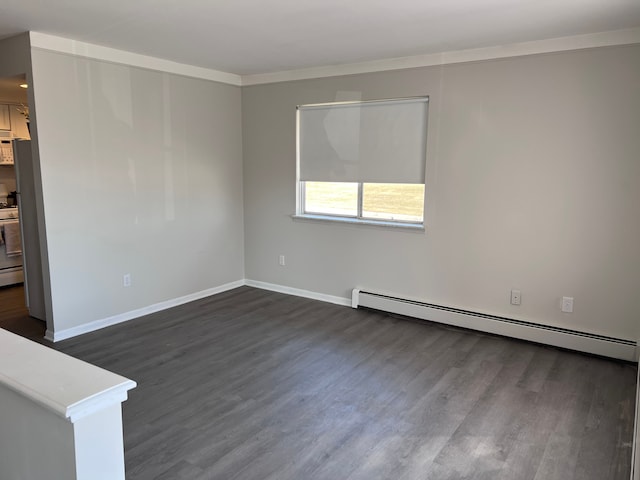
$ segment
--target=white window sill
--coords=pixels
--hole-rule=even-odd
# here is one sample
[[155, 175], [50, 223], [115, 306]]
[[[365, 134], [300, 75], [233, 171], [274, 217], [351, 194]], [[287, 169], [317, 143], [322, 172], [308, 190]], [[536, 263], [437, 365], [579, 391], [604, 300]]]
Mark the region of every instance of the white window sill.
[[424, 232], [425, 228], [423, 224], [408, 223], [365, 219], [360, 219], [349, 217], [327, 216], [323, 215], [301, 214], [295, 214], [291, 216], [294, 221], [304, 221], [328, 223], [351, 225], [360, 225], [396, 229], [417, 232]]

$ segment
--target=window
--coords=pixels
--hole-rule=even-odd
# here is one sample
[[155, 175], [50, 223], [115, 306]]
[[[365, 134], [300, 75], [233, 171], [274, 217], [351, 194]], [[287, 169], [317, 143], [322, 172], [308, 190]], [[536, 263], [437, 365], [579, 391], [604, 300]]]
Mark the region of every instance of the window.
[[422, 227], [424, 220], [426, 135], [428, 97], [362, 102], [346, 102], [297, 106], [297, 175], [298, 187], [296, 216], [329, 220], [386, 225]]

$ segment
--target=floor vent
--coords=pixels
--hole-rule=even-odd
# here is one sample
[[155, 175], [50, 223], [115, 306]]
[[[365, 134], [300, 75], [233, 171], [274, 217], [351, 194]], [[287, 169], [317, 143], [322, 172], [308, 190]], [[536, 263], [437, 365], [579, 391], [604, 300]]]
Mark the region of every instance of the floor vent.
[[583, 332], [525, 321], [411, 300], [354, 288], [352, 296], [352, 308], [365, 307], [412, 317], [476, 330], [501, 335], [619, 359], [637, 362], [636, 351], [637, 343], [634, 341]]

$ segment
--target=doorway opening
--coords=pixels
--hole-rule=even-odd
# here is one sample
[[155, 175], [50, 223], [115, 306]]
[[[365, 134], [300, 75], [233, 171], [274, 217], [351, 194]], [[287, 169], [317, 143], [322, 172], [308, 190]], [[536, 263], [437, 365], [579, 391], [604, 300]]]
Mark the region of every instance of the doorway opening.
[[[46, 329], [44, 311], [37, 306], [31, 305], [30, 297], [42, 282], [38, 237], [33, 239], [34, 233], [30, 225], [37, 225], [34, 202], [27, 196], [21, 195], [21, 189], [24, 189], [24, 180], [28, 181], [32, 171], [31, 143], [28, 91], [26, 74], [0, 78], [0, 327], [30, 337], [42, 338]], [[31, 267], [31, 277], [27, 273], [27, 265]]]

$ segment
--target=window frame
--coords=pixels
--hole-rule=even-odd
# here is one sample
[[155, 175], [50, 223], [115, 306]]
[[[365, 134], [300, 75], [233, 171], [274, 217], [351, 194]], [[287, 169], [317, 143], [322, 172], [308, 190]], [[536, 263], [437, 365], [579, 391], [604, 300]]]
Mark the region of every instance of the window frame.
[[[304, 220], [374, 226], [388, 227], [421, 231], [425, 231], [426, 197], [426, 179], [421, 183], [415, 183], [415, 185], [424, 185], [422, 220], [413, 222], [405, 220], [381, 219], [376, 219], [363, 216], [363, 187], [365, 183], [375, 183], [373, 182], [353, 182], [358, 184], [356, 216], [348, 215], [317, 213], [306, 213], [306, 181], [300, 179], [301, 146], [300, 107], [304, 106], [325, 105], [341, 105], [375, 103], [412, 100], [429, 102], [429, 95], [421, 96], [362, 101], [330, 102], [320, 104], [300, 105], [296, 106], [296, 213], [291, 217], [295, 220]], [[427, 111], [427, 127], [423, 133], [425, 145], [425, 156], [424, 160], [426, 163], [426, 149], [428, 133], [428, 109]]]
[[[356, 211], [356, 215], [316, 212], [308, 212], [306, 208], [306, 181], [299, 181], [298, 194], [300, 199], [298, 212], [293, 216], [299, 218], [320, 219], [328, 221], [334, 220], [342, 222], [349, 221], [353, 223], [363, 223], [387, 226], [405, 226], [409, 228], [419, 228], [424, 227], [424, 203], [423, 207], [422, 221], [399, 220], [389, 219], [377, 219], [373, 217], [364, 216], [364, 183], [373, 184], [368, 182], [350, 182], [357, 184]], [[423, 184], [414, 184], [417, 185], [425, 185]], [[425, 196], [422, 197], [424, 202]]]

